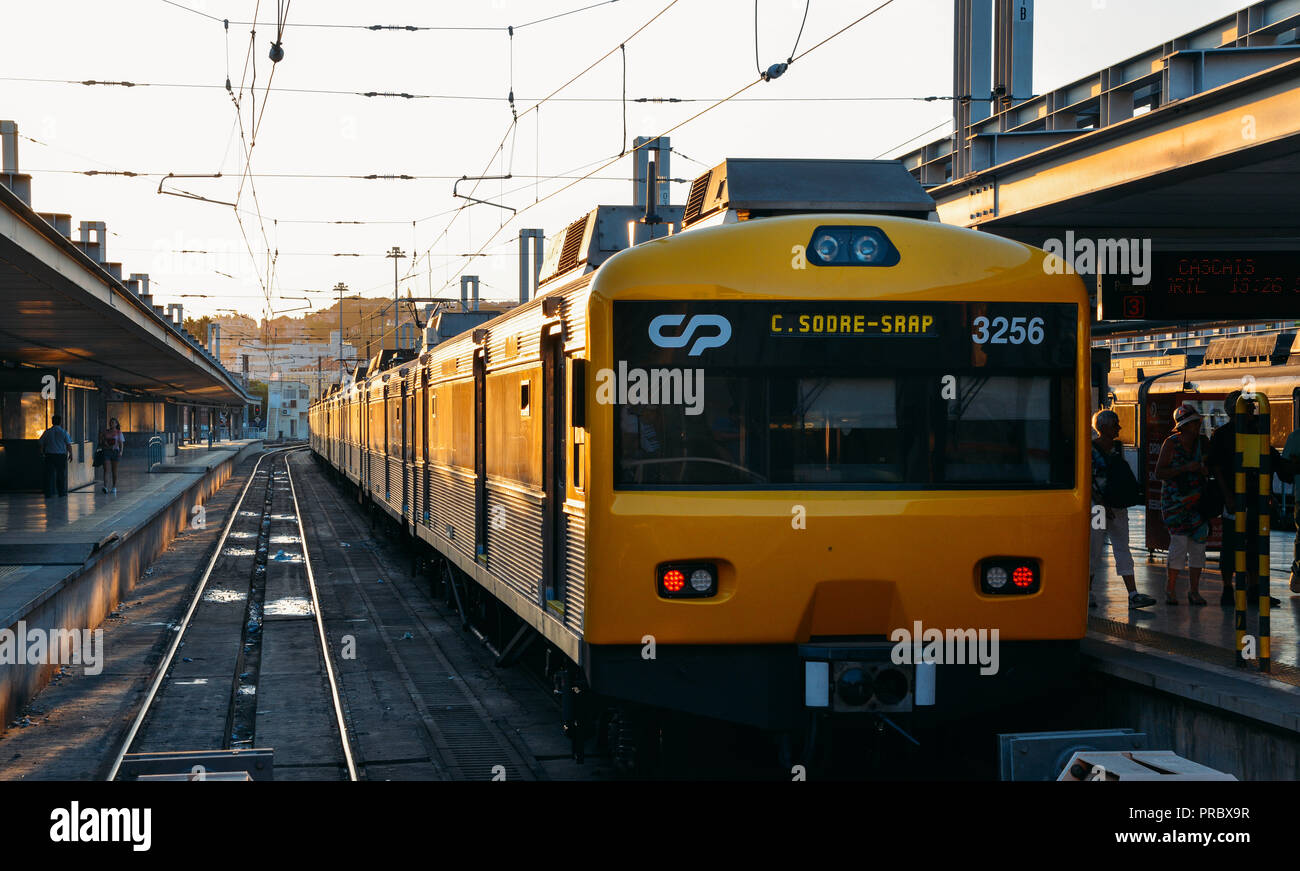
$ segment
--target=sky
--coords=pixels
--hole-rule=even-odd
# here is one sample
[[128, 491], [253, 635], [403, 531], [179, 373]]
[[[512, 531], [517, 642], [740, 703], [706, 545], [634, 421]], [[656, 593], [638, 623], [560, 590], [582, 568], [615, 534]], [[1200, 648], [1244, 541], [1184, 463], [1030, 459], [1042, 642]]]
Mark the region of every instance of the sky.
[[[156, 304], [181, 302], [188, 317], [237, 310], [257, 318], [329, 307], [341, 281], [352, 295], [392, 296], [394, 263], [383, 254], [398, 245], [401, 295], [459, 298], [459, 273], [480, 275], [484, 299], [518, 298], [517, 231], [538, 226], [550, 237], [597, 204], [631, 202], [631, 137], [673, 130], [671, 176], [688, 181], [728, 157], [874, 158], [899, 154], [946, 134], [951, 103], [904, 100], [832, 102], [813, 97], [919, 97], [950, 94], [952, 86], [952, 0], [897, 0], [794, 62], [786, 73], [712, 109], [712, 104], [756, 80], [755, 46], [763, 68], [792, 55], [806, 0], [758, 0], [737, 0], [616, 0], [548, 21], [538, 20], [593, 4], [597, 0], [464, 0], [460, 2], [289, 0], [279, 64], [267, 57], [281, 0], [186, 0], [184, 8], [159, 0], [5, 1], [6, 47], [0, 55], [0, 117], [19, 123], [20, 161], [31, 176], [35, 209], [108, 224], [108, 259], [151, 276]], [[1244, 0], [1036, 0], [1034, 93], [1065, 84], [1246, 6]], [[797, 51], [810, 49], [882, 1], [812, 0]], [[455, 178], [511, 173], [512, 180], [480, 182], [475, 195], [518, 211], [453, 199]], [[167, 173], [223, 177], [168, 179], [163, 186], [239, 207], [157, 193]], [[136, 82], [136, 87], [31, 82], [15, 78]], [[482, 29], [368, 30], [373, 24]], [[149, 172], [141, 177], [80, 174], [85, 170]], [[411, 181], [320, 176], [415, 175]], [[421, 94], [415, 99], [357, 96], [371, 92]], [[677, 97], [692, 102], [634, 103], [640, 97]], [[673, 203], [684, 203], [688, 184], [673, 184]], [[505, 97], [514, 87], [517, 125]], [[228, 74], [240, 108], [223, 86]]]

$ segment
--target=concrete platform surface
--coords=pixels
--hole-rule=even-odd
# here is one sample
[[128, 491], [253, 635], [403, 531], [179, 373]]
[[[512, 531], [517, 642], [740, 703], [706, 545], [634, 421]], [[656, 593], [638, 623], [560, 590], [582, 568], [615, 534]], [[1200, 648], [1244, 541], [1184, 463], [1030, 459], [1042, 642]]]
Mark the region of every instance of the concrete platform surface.
[[[1130, 509], [1131, 544], [1138, 590], [1156, 598], [1156, 604], [1138, 609], [1129, 607], [1126, 587], [1116, 573], [1109, 543], [1106, 550], [1106, 574], [1094, 580], [1093, 591], [1099, 606], [1090, 609], [1090, 638], [1111, 638], [1131, 650], [1144, 650], [1183, 659], [1192, 668], [1225, 668], [1228, 675], [1254, 675], [1266, 684], [1300, 686], [1300, 595], [1291, 594], [1288, 582], [1294, 533], [1275, 531], [1271, 537], [1270, 593], [1282, 603], [1270, 607], [1272, 674], [1260, 675], [1253, 663], [1243, 669], [1235, 668], [1235, 608], [1219, 604], [1224, 585], [1218, 570], [1217, 553], [1210, 551], [1199, 589], [1208, 604], [1199, 607], [1188, 603], [1189, 581], [1187, 571], [1179, 571], [1176, 588], [1178, 604], [1166, 604], [1167, 571], [1163, 553], [1155, 554], [1155, 562], [1142, 544], [1144, 537], [1141, 508]], [[1257, 601], [1251, 599], [1247, 613], [1247, 632], [1258, 633]]]
[[[83, 488], [60, 498], [27, 493], [0, 493], [0, 627], [48, 638], [56, 631], [87, 630], [99, 626], [131, 591], [158, 553], [177, 535], [195, 527], [200, 518], [207, 524], [205, 500], [228, 478], [237, 462], [263, 449], [260, 441], [229, 442], [213, 450], [183, 450], [173, 461], [177, 474], [147, 473], [144, 457], [133, 458], [119, 469], [117, 493], [104, 493], [99, 486]], [[63, 663], [47, 651], [31, 662], [20, 656], [0, 663], [0, 725], [9, 721], [9, 717], [48, 682]]]
[[[97, 542], [108, 532], [131, 527], [131, 517], [141, 511], [151, 514], [148, 507], [171, 491], [187, 486], [186, 476], [202, 474], [255, 442], [242, 440], [219, 443], [210, 451], [206, 447], [180, 446], [176, 457], [148, 472], [142, 457], [126, 461], [119, 465], [117, 494], [103, 493], [102, 478], [93, 485], [70, 491], [66, 497], [47, 497], [38, 493], [0, 493], [0, 565], [21, 565], [27, 563], [20, 550], [2, 550], [24, 545], [90, 541]], [[45, 562], [40, 553], [33, 553], [31, 563]], [[180, 473], [180, 479], [164, 473]]]

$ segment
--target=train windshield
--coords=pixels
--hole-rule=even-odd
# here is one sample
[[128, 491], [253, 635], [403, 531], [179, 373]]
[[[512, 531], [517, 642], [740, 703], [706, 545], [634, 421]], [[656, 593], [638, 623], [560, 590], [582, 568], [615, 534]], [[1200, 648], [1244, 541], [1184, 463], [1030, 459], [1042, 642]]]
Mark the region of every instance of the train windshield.
[[[1074, 487], [1075, 419], [1075, 306], [1032, 306], [1038, 314], [1001, 312], [1015, 305], [927, 304], [896, 315], [863, 303], [811, 315], [792, 308], [773, 312], [771, 303], [715, 303], [708, 307], [712, 329], [691, 331], [691, 313], [700, 303], [667, 318], [641, 303], [629, 314], [616, 302], [616, 355], [621, 343], [632, 355], [598, 381], [598, 399], [615, 406], [615, 488], [879, 489], [1064, 488]], [[1039, 341], [1018, 352], [975, 344], [984, 324], [990, 340], [1004, 321]], [[686, 339], [679, 349], [651, 350], [617, 327], [619, 318], [656, 324], [646, 330], [655, 349]], [[885, 317], [895, 318], [886, 334], [866, 332]], [[723, 344], [689, 353], [701, 340]], [[795, 333], [805, 322], [810, 335]], [[826, 332], [833, 317], [835, 333]]]

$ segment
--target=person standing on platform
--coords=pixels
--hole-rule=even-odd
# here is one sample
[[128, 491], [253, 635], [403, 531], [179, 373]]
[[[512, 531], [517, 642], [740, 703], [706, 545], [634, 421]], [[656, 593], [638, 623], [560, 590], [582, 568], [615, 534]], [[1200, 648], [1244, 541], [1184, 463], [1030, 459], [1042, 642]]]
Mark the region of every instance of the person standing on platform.
[[45, 430], [39, 438], [39, 446], [44, 458], [44, 493], [47, 498], [53, 498], [56, 494], [60, 497], [67, 497], [68, 466], [71, 460], [70, 448], [71, 444], [71, 436], [61, 425], [61, 415], [52, 415], [51, 426]]
[[117, 488], [118, 465], [124, 450], [125, 439], [120, 427], [119, 421], [115, 418], [111, 418], [106, 428], [100, 433], [99, 446], [103, 456], [104, 478], [102, 492], [116, 494]]
[[1130, 608], [1139, 608], [1155, 604], [1156, 599], [1136, 590], [1134, 563], [1129, 546], [1128, 508], [1142, 502], [1140, 488], [1123, 455], [1123, 445], [1118, 439], [1121, 426], [1118, 415], [1112, 410], [1102, 409], [1093, 416], [1092, 466], [1093, 474], [1093, 518], [1097, 517], [1097, 506], [1104, 508], [1106, 525], [1099, 530], [1095, 521], [1091, 530], [1090, 583], [1089, 605], [1096, 608], [1098, 602], [1092, 591], [1093, 581], [1098, 574], [1105, 578], [1106, 568], [1104, 554], [1106, 539], [1110, 539], [1116, 571], [1123, 579], [1127, 589]]
[[1199, 593], [1200, 576], [1205, 564], [1206, 541], [1209, 534], [1209, 523], [1202, 517], [1199, 503], [1204, 496], [1209, 468], [1202, 458], [1208, 454], [1209, 444], [1200, 434], [1202, 417], [1190, 403], [1183, 403], [1173, 413], [1174, 433], [1162, 444], [1154, 475], [1162, 481], [1161, 502], [1162, 517], [1170, 535], [1167, 571], [1166, 604], [1178, 604], [1176, 593], [1178, 573], [1185, 568], [1188, 572], [1190, 584], [1188, 603], [1195, 605], [1205, 605], [1206, 601]]
[[[1243, 545], [1237, 539], [1235, 528], [1235, 511], [1239, 507], [1247, 511], [1246, 535], [1254, 537], [1259, 524], [1254, 500], [1247, 495], [1235, 493], [1235, 465], [1236, 435], [1239, 426], [1244, 433], [1254, 433], [1259, 425], [1254, 402], [1247, 402], [1244, 419], [1240, 420], [1235, 415], [1236, 403], [1242, 391], [1235, 391], [1224, 401], [1224, 410], [1229, 414], [1229, 421], [1214, 431], [1210, 444], [1209, 464], [1223, 494], [1224, 505], [1222, 523], [1223, 532], [1219, 563], [1224, 588], [1221, 597], [1221, 605], [1231, 607], [1235, 605], [1233, 577], [1236, 551]], [[1258, 602], [1258, 557], [1252, 550], [1246, 550], [1246, 572], [1248, 580], [1247, 606]], [[1271, 446], [1272, 471], [1284, 480], [1292, 473], [1292, 463]], [[1280, 605], [1280, 600], [1270, 596], [1271, 605]]]

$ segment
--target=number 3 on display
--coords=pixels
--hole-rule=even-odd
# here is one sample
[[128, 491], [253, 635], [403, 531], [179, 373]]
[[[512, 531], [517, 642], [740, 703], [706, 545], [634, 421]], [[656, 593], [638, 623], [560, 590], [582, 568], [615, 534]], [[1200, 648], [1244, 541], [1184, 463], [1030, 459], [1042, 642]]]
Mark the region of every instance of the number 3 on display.
[[1027, 343], [1037, 345], [1044, 341], [1044, 321], [1040, 316], [1028, 319], [1021, 317], [1014, 317], [1009, 320], [1004, 317], [989, 318], [981, 315], [974, 320], [976, 331], [972, 335], [973, 342], [977, 344], [1013, 344], [1017, 345]]

